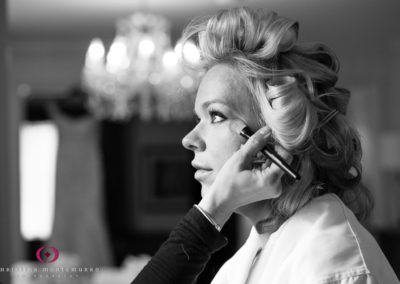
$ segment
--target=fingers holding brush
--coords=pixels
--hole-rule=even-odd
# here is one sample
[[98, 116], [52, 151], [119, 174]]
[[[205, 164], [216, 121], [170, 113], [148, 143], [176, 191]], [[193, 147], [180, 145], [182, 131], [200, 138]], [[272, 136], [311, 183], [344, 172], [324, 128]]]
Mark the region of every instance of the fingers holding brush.
[[[288, 172], [281, 168], [283, 167], [277, 163], [273, 163], [268, 157], [264, 164], [261, 166], [261, 170], [265, 172], [269, 178], [273, 181], [279, 181], [285, 173], [287, 173]], [[286, 165], [290, 165], [293, 160], [293, 156], [286, 149], [279, 145], [275, 145], [274, 150], [276, 153]]]

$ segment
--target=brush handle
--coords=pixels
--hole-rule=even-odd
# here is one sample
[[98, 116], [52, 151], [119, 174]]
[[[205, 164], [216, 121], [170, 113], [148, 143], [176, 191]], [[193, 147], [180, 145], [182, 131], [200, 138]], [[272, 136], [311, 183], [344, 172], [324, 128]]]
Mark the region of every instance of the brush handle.
[[[280, 156], [270, 145], [266, 145], [262, 150], [263, 153], [275, 164], [286, 173], [290, 175], [293, 179], [299, 180], [301, 179], [300, 175]], [[250, 128], [246, 126], [241, 130], [240, 135], [246, 139], [247, 140], [254, 134], [250, 129]]]

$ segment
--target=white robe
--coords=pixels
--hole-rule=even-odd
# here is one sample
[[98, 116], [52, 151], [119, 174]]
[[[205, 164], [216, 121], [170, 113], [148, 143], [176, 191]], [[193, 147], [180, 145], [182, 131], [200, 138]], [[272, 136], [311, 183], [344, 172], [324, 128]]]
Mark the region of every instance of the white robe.
[[[350, 209], [335, 194], [329, 193], [314, 199], [285, 222], [281, 226], [278, 230], [270, 235], [259, 235], [253, 227], [247, 240], [234, 256], [223, 265], [213, 280], [211, 284], [251, 284], [255, 283], [274, 284], [283, 284], [287, 283], [298, 284], [304, 283], [309, 284], [333, 283], [338, 284], [391, 284], [400, 283], [390, 265], [375, 240], [370, 234], [358, 221]], [[256, 261], [252, 264], [259, 249], [262, 249]]]

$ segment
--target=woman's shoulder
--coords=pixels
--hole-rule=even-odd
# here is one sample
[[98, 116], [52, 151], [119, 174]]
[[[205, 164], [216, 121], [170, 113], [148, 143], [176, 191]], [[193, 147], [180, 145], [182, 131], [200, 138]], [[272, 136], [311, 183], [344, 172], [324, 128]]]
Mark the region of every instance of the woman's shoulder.
[[352, 212], [341, 200], [337, 195], [330, 193], [315, 198], [284, 223], [270, 238], [271, 242], [267, 244], [274, 252], [281, 247], [286, 254], [279, 257], [284, 261], [290, 258], [289, 262], [301, 264], [301, 271], [307, 271], [308, 275], [332, 276], [339, 277], [343, 275], [379, 274], [386, 270], [387, 275], [391, 275], [390, 266], [372, 235], [360, 224]]
[[[337, 259], [349, 259], [349, 255], [353, 257], [359, 265], [363, 266], [363, 255], [366, 250], [370, 249], [369, 244], [374, 241], [372, 236], [369, 233], [358, 221], [352, 212], [341, 200], [338, 196], [332, 193], [330, 193], [317, 197], [312, 200], [284, 223], [276, 233], [281, 242], [292, 244], [295, 250], [313, 258], [325, 258], [330, 261], [334, 261]], [[338, 261], [338, 263], [345, 261]]]
[[[305, 206], [300, 209], [292, 216], [283, 223], [278, 230], [271, 235], [271, 239], [285, 239], [291, 237], [296, 237], [292, 240], [299, 244], [302, 238], [309, 238], [316, 235], [330, 233], [326, 236], [341, 235], [345, 231], [351, 232], [350, 228], [354, 220], [351, 215], [353, 214], [345, 205], [338, 196], [332, 193], [329, 193], [316, 197], [308, 202]], [[345, 234], [344, 237], [349, 237], [353, 234]], [[296, 234], [291, 234], [296, 231]]]
[[[353, 234], [357, 233], [361, 226], [353, 213], [335, 193], [328, 193], [323, 195], [316, 197], [311, 200], [302, 208], [285, 222], [278, 231], [282, 228], [284, 231], [287, 226], [290, 228], [299, 225], [300, 225], [304, 228], [306, 232], [312, 233], [321, 232], [326, 232], [327, 229], [331, 229], [336, 226], [342, 225], [344, 229], [352, 231]], [[356, 231], [350, 229], [355, 226]], [[341, 231], [336, 231], [334, 232], [338, 233]], [[311, 231], [308, 229], [314, 229]]]

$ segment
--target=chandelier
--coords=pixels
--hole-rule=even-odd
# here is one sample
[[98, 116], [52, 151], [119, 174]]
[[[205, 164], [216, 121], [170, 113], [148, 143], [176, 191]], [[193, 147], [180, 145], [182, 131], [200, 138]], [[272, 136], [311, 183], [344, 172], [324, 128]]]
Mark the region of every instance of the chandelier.
[[185, 120], [192, 119], [193, 96], [198, 86], [200, 74], [183, 68], [181, 55], [193, 63], [199, 62], [200, 58], [199, 52], [193, 43], [187, 42], [183, 47], [179, 40], [174, 48], [171, 44], [170, 33], [170, 24], [166, 18], [158, 15], [142, 13], [135, 13], [128, 17], [118, 20], [116, 24], [116, 35], [106, 55], [104, 43], [98, 38], [93, 39], [88, 48], [82, 73], [82, 87], [88, 94], [88, 103], [89, 109], [97, 118], [115, 120], [126, 120], [133, 116], [137, 116], [144, 120], [157, 119], [165, 121], [174, 120]]

